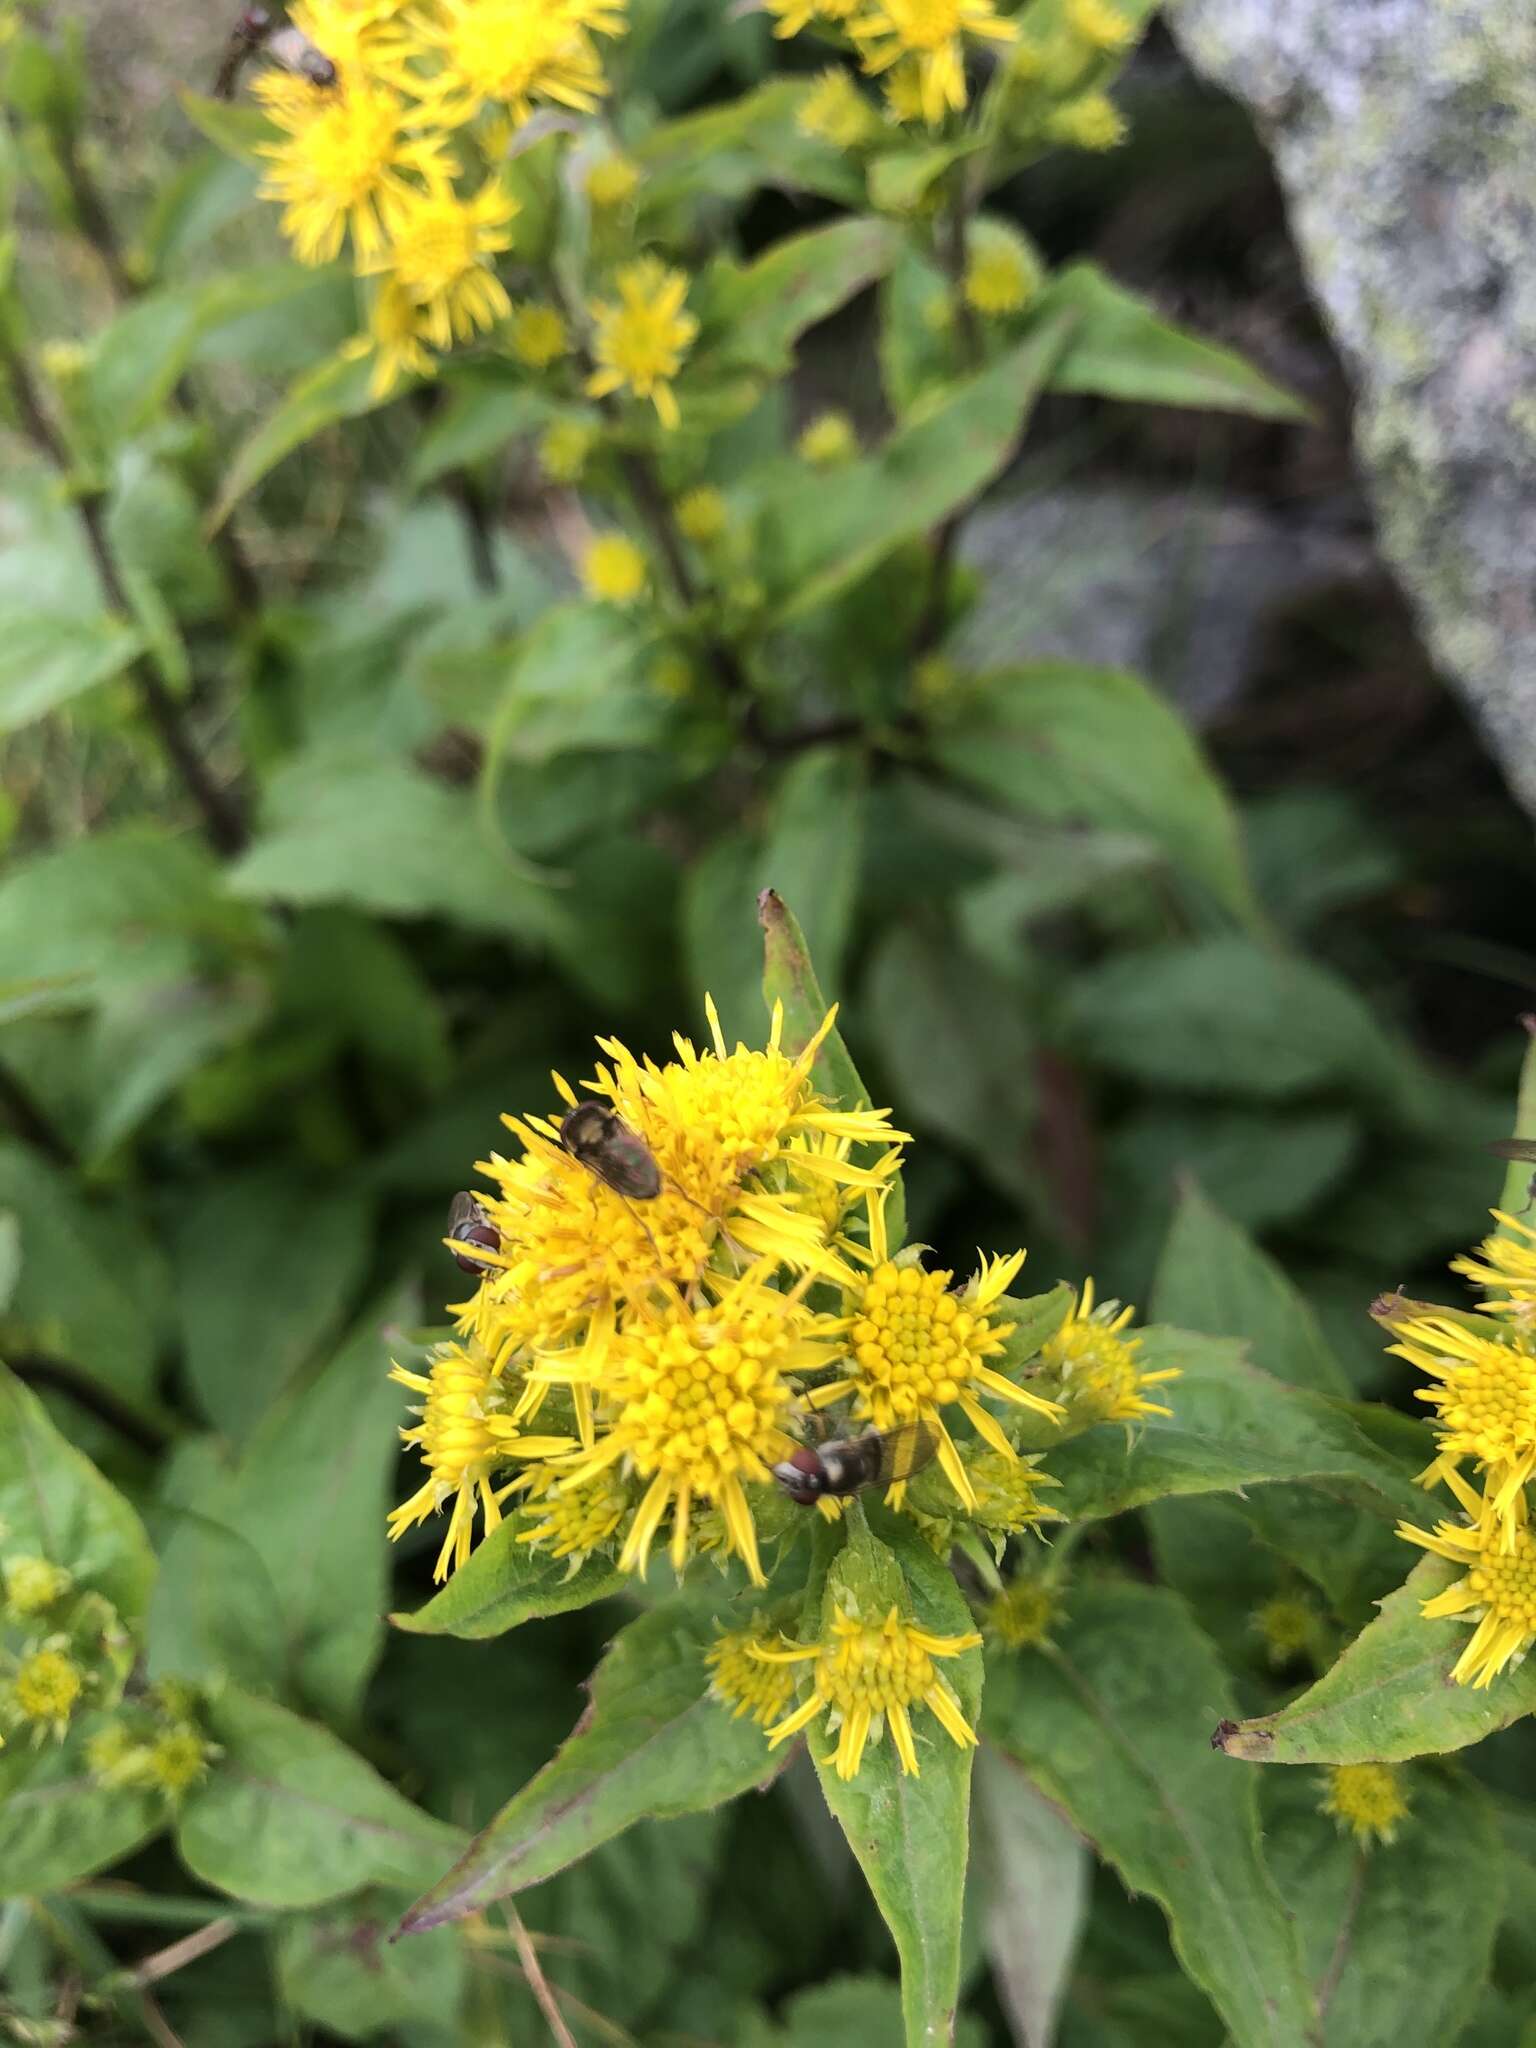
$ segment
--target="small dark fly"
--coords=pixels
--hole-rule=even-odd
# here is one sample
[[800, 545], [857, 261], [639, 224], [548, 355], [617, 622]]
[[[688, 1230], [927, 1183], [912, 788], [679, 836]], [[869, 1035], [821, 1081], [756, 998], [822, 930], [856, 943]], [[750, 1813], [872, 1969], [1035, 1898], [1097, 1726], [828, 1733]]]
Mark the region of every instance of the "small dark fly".
[[477, 1256], [468, 1248], [472, 1246], [498, 1253], [502, 1247], [500, 1234], [479, 1199], [471, 1192], [461, 1191], [454, 1196], [450, 1209], [449, 1224], [450, 1250], [455, 1261], [464, 1272], [478, 1275], [494, 1269], [493, 1262]]
[[[1536, 1163], [1536, 1138], [1515, 1138], [1491, 1142], [1487, 1149], [1496, 1156], [1512, 1161]], [[1527, 1188], [1527, 1200], [1519, 1214], [1526, 1214], [1536, 1203], [1536, 1172], [1532, 1173]]]
[[771, 1470], [788, 1497], [797, 1504], [809, 1507], [824, 1497], [847, 1498], [872, 1485], [890, 1485], [910, 1479], [933, 1459], [938, 1447], [938, 1433], [926, 1422], [914, 1421], [887, 1432], [871, 1429], [857, 1437], [838, 1439], [819, 1445], [802, 1445]]
[[224, 100], [233, 100], [241, 72], [247, 60], [265, 44], [274, 26], [271, 14], [263, 7], [249, 7], [242, 11], [231, 33], [225, 57], [214, 86], [214, 97]]
[[232, 31], [226, 54], [215, 85], [215, 97], [232, 100], [245, 63], [260, 51], [273, 63], [317, 87], [328, 90], [338, 84], [338, 67], [312, 40], [291, 24], [277, 27], [269, 10], [256, 6], [243, 9]]
[[609, 1107], [594, 1101], [581, 1101], [566, 1114], [559, 1127], [560, 1141], [567, 1152], [598, 1179], [625, 1198], [648, 1201], [661, 1193], [662, 1177], [657, 1162], [645, 1142]]

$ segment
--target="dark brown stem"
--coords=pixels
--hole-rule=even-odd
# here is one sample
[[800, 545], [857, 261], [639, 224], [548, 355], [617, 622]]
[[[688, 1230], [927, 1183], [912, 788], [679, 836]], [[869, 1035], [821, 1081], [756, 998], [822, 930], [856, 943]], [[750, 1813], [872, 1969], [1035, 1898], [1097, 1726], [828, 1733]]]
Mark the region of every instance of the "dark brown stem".
[[[156, 733], [163, 750], [202, 817], [205, 834], [216, 851], [228, 855], [239, 853], [247, 842], [244, 821], [236, 798], [215, 781], [184, 727], [179, 706], [150, 661], [140, 657], [130, 672], [142, 709]], [[73, 467], [69, 449], [48, 414], [23, 353], [7, 339], [0, 340], [0, 359], [6, 372], [23, 429], [38, 451], [67, 479]], [[100, 492], [80, 491], [72, 500], [107, 608], [131, 624], [135, 615], [110, 545]]]
[[43, 1354], [10, 1355], [4, 1360], [16, 1377], [31, 1386], [53, 1388], [96, 1417], [149, 1456], [157, 1457], [170, 1446], [170, 1434], [71, 1362]]

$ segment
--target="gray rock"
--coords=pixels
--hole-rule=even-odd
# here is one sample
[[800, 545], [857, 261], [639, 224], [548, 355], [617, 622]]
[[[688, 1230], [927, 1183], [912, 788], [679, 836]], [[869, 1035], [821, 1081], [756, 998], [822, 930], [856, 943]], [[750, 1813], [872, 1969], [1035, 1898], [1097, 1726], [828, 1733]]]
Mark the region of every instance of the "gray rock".
[[1531, 0], [1176, 0], [1166, 18], [1196, 68], [1247, 103], [1273, 151], [1303, 258], [1356, 385], [1358, 447], [1377, 511], [1381, 546], [1413, 601], [1432, 653], [1469, 699], [1526, 808], [1536, 812], [1536, 9]]

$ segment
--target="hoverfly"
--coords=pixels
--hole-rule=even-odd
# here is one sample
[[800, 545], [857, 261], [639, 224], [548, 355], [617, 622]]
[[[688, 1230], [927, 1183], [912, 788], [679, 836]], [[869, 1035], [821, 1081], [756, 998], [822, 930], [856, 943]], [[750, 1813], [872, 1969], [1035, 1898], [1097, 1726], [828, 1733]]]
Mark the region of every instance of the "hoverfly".
[[494, 1269], [492, 1262], [476, 1256], [467, 1248], [473, 1245], [495, 1253], [501, 1250], [501, 1236], [479, 1199], [471, 1192], [461, 1191], [454, 1196], [450, 1209], [448, 1236], [454, 1241], [448, 1246], [455, 1261], [464, 1272], [479, 1275]]
[[325, 91], [338, 84], [339, 74], [336, 64], [306, 34], [290, 24], [277, 28], [268, 9], [254, 5], [242, 11], [231, 34], [228, 50], [215, 85], [215, 98], [232, 99], [243, 67], [251, 56], [262, 49], [275, 64]]
[[[1536, 1162], [1536, 1138], [1515, 1138], [1491, 1142], [1487, 1148], [1494, 1155], [1511, 1161]], [[1527, 1189], [1527, 1200], [1519, 1214], [1526, 1214], [1536, 1203], [1536, 1172], [1532, 1172]]]
[[771, 1469], [787, 1496], [798, 1505], [811, 1506], [823, 1498], [847, 1498], [874, 1484], [892, 1485], [911, 1478], [931, 1461], [938, 1449], [939, 1435], [928, 1423], [916, 1419], [885, 1433], [871, 1428], [860, 1436], [833, 1440], [817, 1446], [807, 1444], [797, 1447], [788, 1458]]
[[661, 1172], [648, 1146], [611, 1108], [591, 1100], [578, 1103], [561, 1120], [559, 1134], [562, 1147], [594, 1176], [623, 1197], [649, 1201], [661, 1192]]

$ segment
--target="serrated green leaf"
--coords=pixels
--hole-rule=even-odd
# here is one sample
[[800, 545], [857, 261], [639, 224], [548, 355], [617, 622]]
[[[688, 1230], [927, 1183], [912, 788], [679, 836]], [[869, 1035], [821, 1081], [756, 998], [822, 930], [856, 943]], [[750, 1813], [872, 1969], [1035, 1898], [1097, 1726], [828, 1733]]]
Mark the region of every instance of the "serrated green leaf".
[[643, 1818], [665, 1819], [705, 1811], [766, 1781], [780, 1767], [758, 1726], [711, 1697], [705, 1654], [715, 1638], [710, 1617], [697, 1606], [681, 1598], [666, 1602], [620, 1631], [590, 1683], [590, 1706], [561, 1750], [477, 1837], [461, 1860], [403, 1916], [402, 1934], [442, 1926], [551, 1876]]
[[91, 1713], [76, 1719], [64, 1741], [33, 1748], [23, 1736], [0, 1753], [0, 1898], [45, 1894], [76, 1883], [133, 1852], [163, 1827], [167, 1819], [164, 1801], [155, 1791], [99, 1785], [85, 1770], [85, 1747], [110, 1717]]
[[1027, 815], [1054, 822], [1078, 821], [1146, 835], [1240, 921], [1256, 926], [1260, 915], [1245, 864], [1235, 815], [1221, 783], [1183, 720], [1140, 679], [1124, 672], [1045, 660], [1012, 668], [987, 678], [935, 738], [937, 756], [948, 772]]
[[[819, 1726], [808, 1732], [808, 1745], [829, 1807], [845, 1833], [895, 1943], [901, 1964], [903, 2013], [907, 2048], [937, 2048], [952, 2041], [960, 1983], [961, 1929], [967, 1859], [973, 1750], [959, 1747], [921, 1708], [914, 1717], [921, 1773], [913, 1778], [902, 1774], [891, 1735], [867, 1747], [858, 1774], [844, 1782], [831, 1767], [836, 1745]], [[918, 1624], [941, 1635], [963, 1634], [971, 1627], [970, 1613], [949, 1570], [910, 1529], [891, 1518], [882, 1532], [900, 1565]], [[954, 1688], [968, 1722], [974, 1727], [981, 1694], [981, 1653], [973, 1650], [943, 1662], [943, 1675]]]
[[1095, 1519], [1166, 1496], [1236, 1491], [1270, 1482], [1305, 1480], [1336, 1496], [1392, 1518], [1422, 1510], [1424, 1498], [1409, 1476], [1414, 1468], [1386, 1454], [1359, 1429], [1348, 1405], [1277, 1381], [1245, 1362], [1240, 1340], [1218, 1340], [1175, 1330], [1150, 1328], [1143, 1332], [1139, 1363], [1148, 1370], [1176, 1365], [1181, 1375], [1160, 1389], [1169, 1416], [1148, 1415], [1129, 1436], [1121, 1425], [1100, 1425], [1052, 1450], [1049, 1467], [1066, 1488], [1063, 1500], [1073, 1519]]
[[1185, 1186], [1158, 1267], [1149, 1313], [1153, 1321], [1212, 1336], [1241, 1335], [1255, 1364], [1280, 1380], [1324, 1394], [1348, 1395], [1352, 1389], [1309, 1306], [1278, 1265], [1249, 1236], [1208, 1201], [1197, 1185]]
[[1490, 1800], [1471, 1779], [1420, 1771], [1406, 1773], [1402, 1786], [1411, 1810], [1392, 1840], [1363, 1851], [1318, 1809], [1322, 1780], [1271, 1773], [1263, 1782], [1266, 1851], [1277, 1881], [1297, 1920], [1307, 1974], [1320, 1996], [1323, 2048], [1441, 2048], [1458, 2040], [1489, 1966], [1504, 1890], [1504, 1859]]
[[572, 1573], [569, 1559], [557, 1559], [518, 1540], [519, 1524], [505, 1521], [474, 1549], [469, 1559], [424, 1606], [412, 1612], [390, 1614], [391, 1624], [405, 1632], [424, 1635], [451, 1635], [475, 1641], [498, 1636], [529, 1621], [580, 1609], [599, 1599], [622, 1593], [632, 1582], [608, 1560], [594, 1554]]
[[155, 1574], [155, 1561], [138, 1516], [116, 1489], [56, 1429], [37, 1397], [5, 1367], [0, 1365], [0, 1522], [9, 1554], [35, 1554], [67, 1568], [82, 1589], [102, 1594], [131, 1628], [144, 1619]]
[[324, 1728], [231, 1685], [208, 1703], [209, 1734], [223, 1748], [205, 1780], [188, 1795], [177, 1821], [177, 1847], [189, 1869], [208, 1885], [254, 1904], [287, 1909], [308, 1908], [375, 1885], [411, 1890], [462, 1845], [463, 1835], [411, 1805], [363, 1760]]
[[1077, 317], [1071, 340], [1050, 374], [1051, 389], [1138, 402], [1231, 411], [1269, 419], [1304, 421], [1311, 416], [1308, 406], [1232, 351], [1207, 341], [1160, 317], [1146, 301], [1114, 282], [1090, 262], [1068, 266], [1052, 280], [1037, 303], [1035, 318], [1047, 318], [1057, 311], [1070, 311]]
[[[1420, 1606], [1463, 1576], [1461, 1568], [1435, 1555], [1425, 1555], [1398, 1590], [1381, 1602], [1380, 1611], [1317, 1683], [1276, 1714], [1241, 1722], [1223, 1722], [1212, 1739], [1228, 1756], [1259, 1763], [1308, 1764], [1398, 1761], [1463, 1749], [1536, 1708], [1536, 1658], [1504, 1672], [1485, 1690], [1454, 1683], [1449, 1675], [1467, 1641], [1466, 1627], [1448, 1619], [1424, 1620]], [[1422, 1499], [1415, 1519], [1422, 1525], [1433, 1519], [1433, 1503]]]
[[1217, 2006], [1238, 2048], [1304, 2048], [1315, 2039], [1314, 2011], [1293, 1924], [1262, 1855], [1256, 1798], [1227, 1783], [1205, 1740], [1212, 1702], [1230, 1702], [1229, 1680], [1214, 1649], [1175, 1596], [1142, 1586], [1076, 1587], [1052, 1648], [990, 1659], [984, 1730], [1082, 1830], [1134, 1891], [1150, 1894], [1165, 1911], [1181, 1965]]

